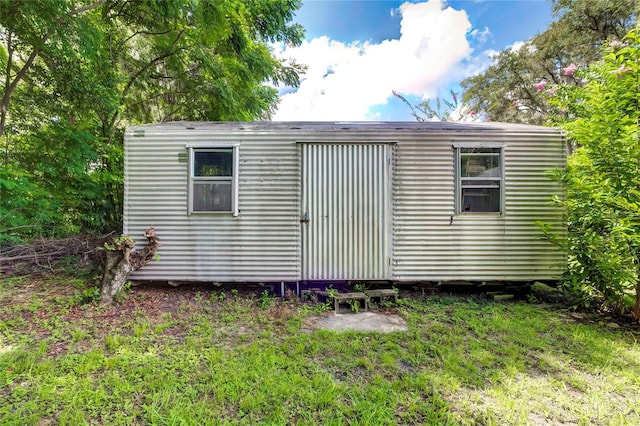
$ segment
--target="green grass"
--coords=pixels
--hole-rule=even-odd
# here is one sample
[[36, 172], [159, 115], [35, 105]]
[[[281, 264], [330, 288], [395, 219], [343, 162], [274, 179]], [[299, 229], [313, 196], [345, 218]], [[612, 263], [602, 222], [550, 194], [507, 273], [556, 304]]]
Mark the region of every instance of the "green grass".
[[318, 308], [268, 298], [268, 294], [244, 295], [236, 291], [222, 292], [204, 288], [136, 288], [115, 308], [103, 308], [91, 302], [93, 289], [73, 278], [58, 275], [36, 279], [13, 278], [0, 281], [0, 425], [93, 424], [376, 424], [640, 424], [640, 331], [627, 328], [610, 329], [606, 324], [576, 322], [566, 311], [521, 303], [495, 303], [476, 298], [441, 297], [402, 299], [394, 311], [406, 319], [409, 331], [387, 334], [352, 332], [308, 331], [304, 318], [318, 312]]

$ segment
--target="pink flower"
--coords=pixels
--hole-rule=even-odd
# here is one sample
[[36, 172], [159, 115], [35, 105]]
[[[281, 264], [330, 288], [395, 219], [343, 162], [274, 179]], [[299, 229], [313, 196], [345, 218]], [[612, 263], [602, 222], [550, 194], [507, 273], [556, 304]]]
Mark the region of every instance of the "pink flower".
[[577, 66], [573, 63], [570, 64], [570, 65], [565, 68], [564, 69], [564, 75], [567, 76], [572, 76], [575, 72], [577, 68]]
[[623, 64], [617, 69], [609, 72], [614, 75], [615, 75], [619, 78], [621, 78], [623, 74], [631, 71], [630, 69], [626, 68], [625, 64]]
[[472, 116], [476, 115], [476, 112], [475, 111], [471, 111], [470, 113]]
[[610, 47], [616, 49], [614, 48], [619, 48], [624, 46], [625, 44], [622, 42], [618, 40], [614, 40], [609, 43]]
[[539, 92], [543, 91], [545, 86], [546, 86], [547, 82], [544, 80], [542, 80], [538, 83], [534, 84], [535, 89]]

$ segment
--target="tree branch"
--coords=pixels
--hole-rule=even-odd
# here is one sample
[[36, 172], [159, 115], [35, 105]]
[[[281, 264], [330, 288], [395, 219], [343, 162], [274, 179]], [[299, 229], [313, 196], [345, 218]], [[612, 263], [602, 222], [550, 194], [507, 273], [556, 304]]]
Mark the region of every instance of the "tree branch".
[[165, 116], [161, 118], [160, 122], [166, 122], [181, 108], [175, 108], [175, 109], [165, 114]]
[[185, 94], [189, 92], [183, 91], [166, 91], [168, 92], [163, 92], [155, 94], [144, 99], [140, 101], [130, 104], [130, 107], [135, 107], [139, 105], [144, 104], [154, 99], [161, 98], [168, 95], [176, 95]]
[[95, 2], [79, 8], [69, 13], [68, 16], [74, 16], [82, 13], [88, 11], [92, 10], [98, 7], [102, 4], [112, 0], [99, 0]]
[[125, 45], [127, 43], [136, 36], [141, 34], [150, 35], [164, 35], [168, 34], [173, 30], [169, 30], [165, 31], [158, 32], [144, 31], [137, 31], [130, 36], [125, 39], [120, 45], [121, 46]]
[[[143, 66], [130, 77], [122, 91], [120, 99], [121, 100], [120, 104], [122, 105], [129, 91], [137, 79], [145, 72], [154, 65], [159, 62], [178, 53], [180, 51], [186, 48], [179, 48], [168, 52], [153, 59]], [[111, 129], [109, 135], [106, 135], [109, 142], [111, 139], [113, 127], [118, 117], [119, 113], [117, 109], [112, 116], [109, 124]], [[170, 47], [173, 48], [181, 38], [185, 31], [184, 28], [178, 32]]]
[[[5, 83], [4, 87], [6, 88], [9, 86], [11, 69], [13, 65], [12, 63], [13, 59], [13, 49], [12, 36], [13, 34], [11, 30], [8, 30], [7, 47], [7, 53], [8, 57], [5, 78]], [[4, 136], [4, 131], [7, 113], [8, 103], [6, 104], [2, 103], [0, 106], [0, 137]], [[9, 145], [7, 140], [7, 144], [5, 148], [4, 162], [5, 168], [8, 164], [9, 158]]]
[[[37, 46], [34, 46], [33, 50], [20, 70], [16, 74], [12, 82], [9, 85], [10, 78], [7, 77], [7, 83], [5, 87], [2, 99], [0, 101], [0, 111], [3, 111], [3, 117], [8, 106], [10, 98], [17, 85], [24, 77], [36, 58], [42, 52], [42, 47], [53, 33], [57, 26], [63, 22], [65, 17], [62, 17], [57, 19], [54, 26], [48, 29], [44, 36], [41, 39]], [[93, 3], [76, 9], [68, 13], [66, 17], [72, 17], [87, 11], [93, 10], [109, 0], [99, 0]], [[0, 135], [3, 135], [5, 130], [5, 120], [3, 119], [0, 123]]]
[[[121, 96], [121, 100], [124, 101], [124, 99], [133, 84], [137, 79], [141, 75], [148, 69], [153, 65], [171, 56], [175, 55], [178, 51], [183, 49], [178, 49], [166, 53], [157, 57], [150, 61], [138, 70], [128, 81], [124, 88]], [[180, 30], [175, 39], [172, 43], [171, 48], [175, 47], [176, 43], [178, 42], [185, 30]]]

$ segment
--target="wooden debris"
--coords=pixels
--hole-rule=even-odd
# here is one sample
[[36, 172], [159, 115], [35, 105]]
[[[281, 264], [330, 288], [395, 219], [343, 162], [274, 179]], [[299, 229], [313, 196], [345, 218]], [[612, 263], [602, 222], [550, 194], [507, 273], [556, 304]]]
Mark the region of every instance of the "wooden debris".
[[81, 264], [99, 264], [103, 263], [104, 252], [101, 247], [112, 237], [113, 233], [101, 236], [82, 234], [60, 239], [48, 239], [42, 238], [36, 239], [27, 244], [8, 244], [0, 247], [0, 275], [10, 275], [14, 274], [23, 275], [41, 274], [56, 271], [65, 260], [70, 259]]

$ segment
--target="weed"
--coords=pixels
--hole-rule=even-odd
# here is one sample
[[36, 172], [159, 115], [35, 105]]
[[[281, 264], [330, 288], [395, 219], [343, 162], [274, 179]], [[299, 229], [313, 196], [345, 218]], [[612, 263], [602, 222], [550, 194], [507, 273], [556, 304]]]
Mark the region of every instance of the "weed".
[[[119, 292], [115, 294], [114, 299], [114, 301], [118, 304], [123, 304], [128, 298], [131, 292], [131, 289], [132, 285], [130, 281], [127, 281], [123, 286], [123, 288]], [[97, 298], [94, 300], [98, 301], [100, 297], [100, 289], [96, 287], [97, 291]]]
[[98, 286], [93, 286], [86, 289], [82, 293], [84, 301], [89, 302], [98, 302], [100, 298], [100, 287]]
[[73, 342], [77, 342], [86, 338], [90, 336], [90, 335], [86, 330], [78, 328], [77, 328], [72, 331], [71, 335], [71, 339]]
[[271, 305], [273, 301], [273, 298], [272, 298], [267, 290], [263, 290], [260, 297], [259, 305], [261, 309], [268, 309]]
[[117, 334], [110, 334], [105, 336], [105, 342], [106, 348], [112, 351], [114, 351], [119, 347], [125, 343], [125, 340], [121, 335]]
[[41, 299], [35, 299], [37, 300], [33, 300], [27, 307], [27, 310], [33, 313], [39, 310], [43, 307], [44, 303]]
[[149, 329], [149, 323], [145, 321], [146, 322], [142, 322], [134, 324], [133, 329], [133, 335], [138, 338], [145, 336], [148, 333]]
[[224, 302], [222, 301], [226, 300], [226, 293], [223, 291], [219, 291], [221, 292], [212, 292], [210, 296], [210, 300], [213, 302]]
[[393, 301], [388, 299], [385, 299], [381, 301], [380, 306], [381, 308], [386, 309], [392, 308], [395, 305]]
[[339, 293], [339, 291], [338, 290], [331, 287], [327, 287], [325, 290], [327, 293], [329, 298], [333, 298], [337, 296]]
[[0, 279], [0, 289], [11, 289], [23, 286], [28, 283], [28, 278], [25, 276], [12, 276], [4, 279]]
[[360, 301], [358, 300], [352, 299], [348, 299], [347, 302], [350, 307], [351, 311], [355, 313], [358, 313], [360, 309]]
[[367, 290], [368, 288], [368, 286], [364, 283], [358, 283], [354, 285], [354, 290], [357, 292], [363, 292]]
[[3, 424], [167, 424], [208, 424], [213, 419], [221, 423], [267, 424], [525, 424], [529, 423], [640, 424], [640, 389], [637, 385], [640, 334], [632, 329], [613, 330], [596, 324], [574, 322], [565, 312], [545, 309], [524, 303], [498, 304], [474, 298], [439, 297], [399, 300], [396, 309], [409, 325], [408, 332], [386, 334], [303, 330], [310, 314], [320, 314], [331, 308], [326, 304], [279, 304], [265, 291], [257, 297], [230, 292], [200, 293], [201, 304], [178, 293], [168, 312], [151, 303], [157, 298], [136, 296], [107, 311], [96, 304], [88, 304], [79, 316], [66, 308], [80, 293], [74, 283], [57, 279], [55, 287], [45, 278], [32, 284], [0, 281], [0, 410]]

